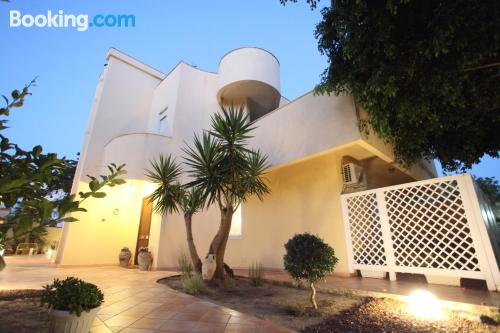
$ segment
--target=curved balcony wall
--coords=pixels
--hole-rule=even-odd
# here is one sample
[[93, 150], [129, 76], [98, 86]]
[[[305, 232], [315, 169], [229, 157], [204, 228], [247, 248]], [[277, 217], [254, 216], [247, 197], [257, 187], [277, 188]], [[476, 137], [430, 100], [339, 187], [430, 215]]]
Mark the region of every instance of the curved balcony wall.
[[240, 48], [227, 53], [221, 60], [219, 66], [219, 84], [217, 96], [218, 102], [222, 104], [245, 104], [249, 110], [251, 118], [255, 119], [277, 108], [281, 99], [280, 87], [279, 63], [275, 56], [265, 50], [257, 48]]
[[150, 160], [157, 159], [160, 154], [165, 154], [170, 151], [171, 137], [156, 134], [146, 133], [131, 133], [118, 136], [110, 140], [105, 146], [103, 161], [103, 166], [113, 163], [118, 165], [125, 163], [127, 172], [124, 178], [129, 179], [137, 179], [148, 180], [144, 173], [144, 168], [150, 165]]

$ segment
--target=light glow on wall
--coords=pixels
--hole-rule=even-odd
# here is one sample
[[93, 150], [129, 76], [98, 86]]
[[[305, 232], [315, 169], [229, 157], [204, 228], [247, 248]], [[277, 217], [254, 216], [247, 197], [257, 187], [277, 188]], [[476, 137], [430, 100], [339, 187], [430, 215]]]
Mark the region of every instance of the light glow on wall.
[[147, 197], [149, 196], [156, 190], [157, 186], [156, 184], [151, 183], [147, 182], [149, 183], [144, 184], [142, 188], [141, 195], [143, 197]]
[[237, 210], [233, 214], [231, 227], [229, 235], [232, 238], [238, 238], [242, 237], [242, 205], [241, 203]]

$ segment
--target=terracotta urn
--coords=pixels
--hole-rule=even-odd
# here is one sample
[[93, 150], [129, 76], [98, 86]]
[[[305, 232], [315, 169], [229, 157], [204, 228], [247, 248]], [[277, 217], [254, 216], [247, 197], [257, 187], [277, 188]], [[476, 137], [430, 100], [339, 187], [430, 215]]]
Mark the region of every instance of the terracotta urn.
[[152, 264], [153, 258], [151, 252], [149, 252], [146, 247], [145, 249], [141, 249], [140, 248], [137, 260], [138, 258], [138, 264], [139, 268], [141, 271], [145, 271], [150, 270]]
[[215, 255], [213, 254], [208, 254], [204, 261], [202, 265], [202, 276], [203, 280], [211, 280], [215, 272], [216, 264]]
[[119, 254], [119, 262], [121, 267], [128, 267], [132, 256], [132, 254], [128, 247], [124, 247]]

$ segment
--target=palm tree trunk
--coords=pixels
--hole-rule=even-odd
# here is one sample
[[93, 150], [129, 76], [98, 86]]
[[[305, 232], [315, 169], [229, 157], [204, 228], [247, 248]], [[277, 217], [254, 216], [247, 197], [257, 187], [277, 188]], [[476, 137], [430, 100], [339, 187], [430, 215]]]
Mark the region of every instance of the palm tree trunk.
[[209, 249], [209, 253], [215, 255], [216, 263], [216, 269], [211, 281], [212, 282], [216, 280], [224, 280], [225, 277], [224, 260], [225, 251], [230, 230], [231, 226], [232, 218], [234, 211], [231, 206], [228, 208], [221, 208], [221, 221], [218, 232], [213, 239]]
[[188, 247], [193, 266], [196, 273], [201, 274], [202, 272], [202, 263], [197, 251], [194, 241], [193, 235], [192, 232], [192, 214], [188, 213], [184, 213], [184, 218], [186, 230], [187, 240]]

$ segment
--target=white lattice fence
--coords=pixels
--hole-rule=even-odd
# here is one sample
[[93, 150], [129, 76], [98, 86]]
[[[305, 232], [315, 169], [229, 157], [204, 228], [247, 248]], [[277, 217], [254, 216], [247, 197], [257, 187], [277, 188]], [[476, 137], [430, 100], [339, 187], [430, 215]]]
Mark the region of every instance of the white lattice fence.
[[498, 234], [494, 234], [488, 227], [491, 222], [484, 219], [485, 204], [476, 193], [471, 176], [464, 174], [343, 195], [342, 202], [348, 243], [349, 263], [351, 270], [355, 269], [388, 272], [393, 280], [396, 272], [418, 273], [439, 276], [474, 278], [486, 280], [489, 288], [493, 290], [500, 285], [500, 277], [495, 253], [500, 254], [499, 249], [495, 246]]

